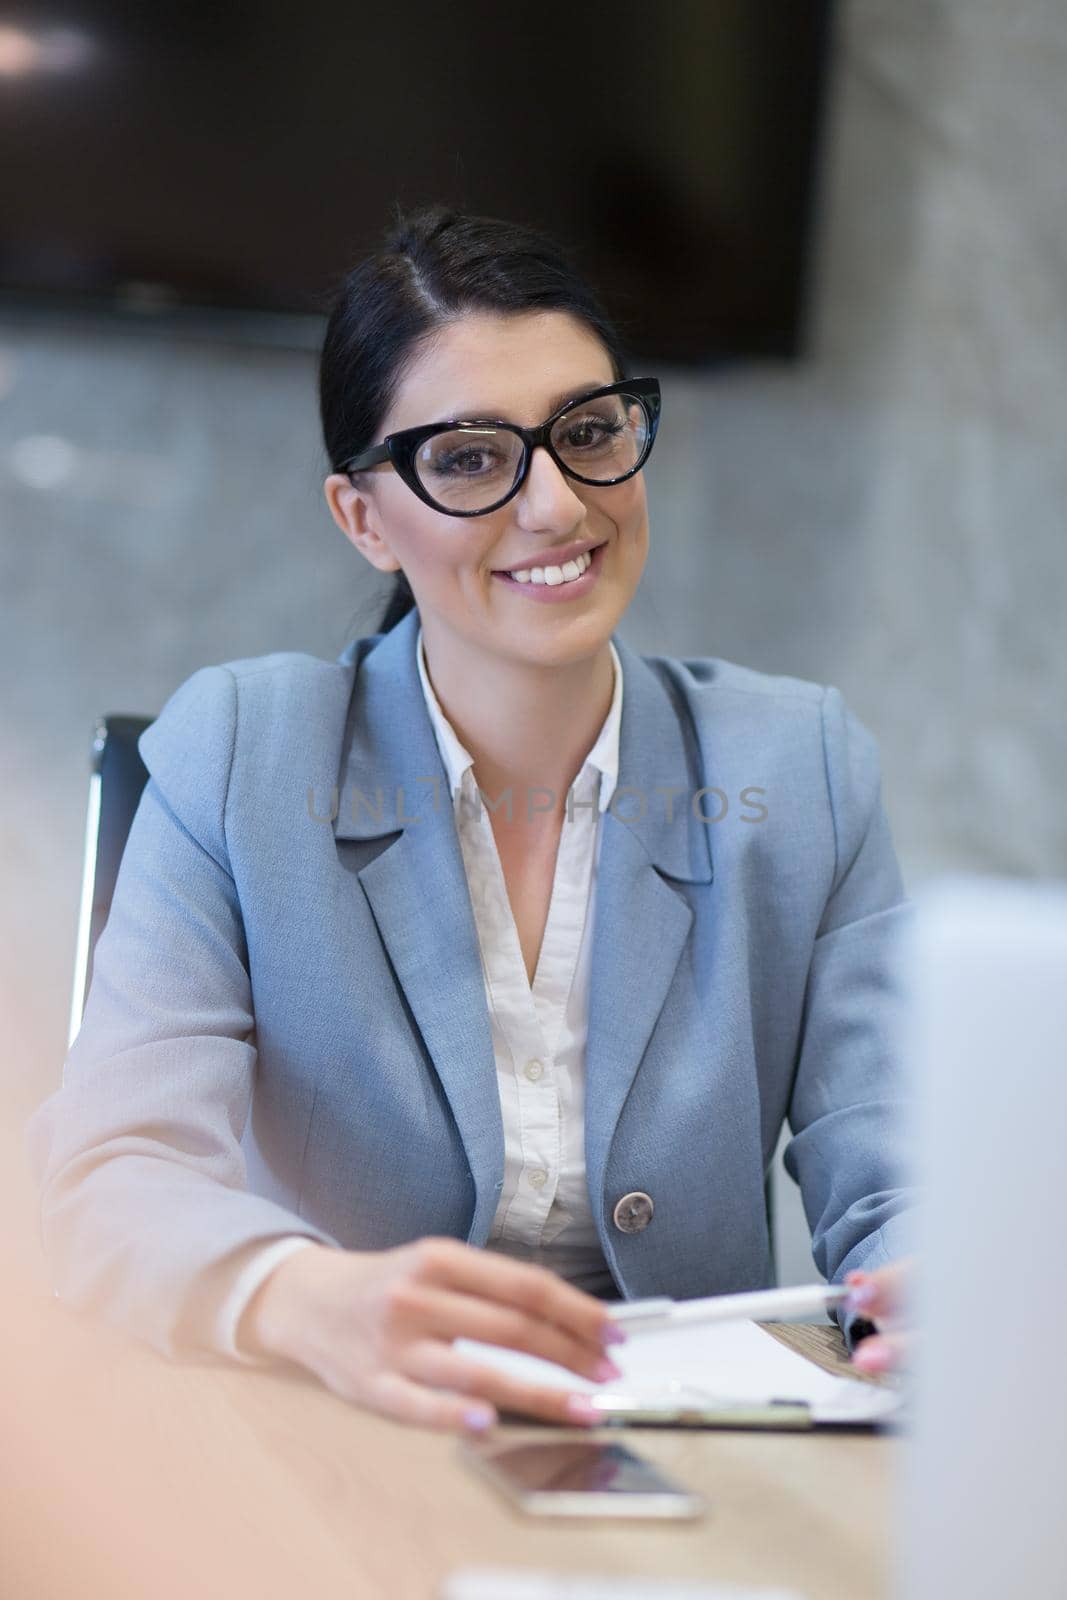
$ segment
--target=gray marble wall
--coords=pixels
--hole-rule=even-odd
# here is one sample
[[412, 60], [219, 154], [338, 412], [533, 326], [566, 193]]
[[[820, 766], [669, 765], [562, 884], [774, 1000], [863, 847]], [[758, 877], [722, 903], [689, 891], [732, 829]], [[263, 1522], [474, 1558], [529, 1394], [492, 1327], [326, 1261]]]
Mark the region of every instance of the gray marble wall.
[[[639, 649], [677, 654], [712, 654], [836, 684], [881, 740], [887, 802], [910, 886], [947, 868], [1067, 876], [1067, 666], [1064, 661], [1067, 350], [1067, 12], [1058, 0], [855, 0], [845, 7], [821, 209], [811, 350], [805, 364], [703, 375], [662, 369], [666, 419], [650, 470], [653, 558], [624, 633]], [[374, 626], [378, 588], [333, 526], [322, 498], [312, 355], [306, 350], [162, 339], [147, 330], [0, 321], [0, 648], [3, 668], [0, 869], [4, 883], [0, 992], [7, 1048], [1, 1107], [15, 1120], [57, 1079], [64, 1050], [81, 855], [89, 730], [100, 710], [152, 711], [200, 664], [286, 647], [334, 657], [349, 637]], [[779, 1225], [786, 1277], [811, 1276], [801, 1220], [791, 1197]]]

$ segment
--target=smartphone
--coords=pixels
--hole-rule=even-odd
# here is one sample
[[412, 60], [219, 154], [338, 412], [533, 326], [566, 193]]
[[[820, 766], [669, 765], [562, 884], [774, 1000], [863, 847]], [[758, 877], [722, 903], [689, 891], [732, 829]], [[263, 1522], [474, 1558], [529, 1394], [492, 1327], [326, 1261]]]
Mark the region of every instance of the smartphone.
[[701, 1517], [707, 1508], [704, 1499], [675, 1483], [652, 1464], [618, 1443], [566, 1438], [555, 1441], [462, 1440], [460, 1450], [463, 1458], [528, 1514], [550, 1516], [595, 1516], [686, 1519]]

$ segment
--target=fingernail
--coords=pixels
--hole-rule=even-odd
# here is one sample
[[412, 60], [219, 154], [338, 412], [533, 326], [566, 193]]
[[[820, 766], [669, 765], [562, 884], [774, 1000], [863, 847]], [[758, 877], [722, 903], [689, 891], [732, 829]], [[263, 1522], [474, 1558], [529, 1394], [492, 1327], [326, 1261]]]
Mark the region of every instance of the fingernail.
[[845, 1303], [847, 1311], [860, 1310], [870, 1307], [876, 1300], [878, 1293], [877, 1285], [869, 1282], [851, 1286]]
[[618, 1324], [614, 1322], [608, 1322], [601, 1331], [601, 1343], [606, 1346], [618, 1345], [627, 1341], [628, 1336], [625, 1330]]
[[601, 1421], [601, 1415], [592, 1404], [587, 1396], [580, 1394], [572, 1394], [567, 1397], [565, 1407], [566, 1413], [573, 1421], [588, 1423]]
[[492, 1426], [495, 1420], [495, 1413], [490, 1407], [478, 1405], [468, 1408], [463, 1415], [463, 1425], [471, 1431], [480, 1432], [484, 1431]]
[[622, 1373], [616, 1364], [606, 1357], [597, 1362], [593, 1370], [593, 1376], [596, 1382], [604, 1382], [611, 1379], [618, 1379], [622, 1377]]
[[889, 1351], [885, 1346], [868, 1338], [860, 1343], [853, 1356], [853, 1364], [861, 1370], [874, 1373], [888, 1370], [892, 1364]]

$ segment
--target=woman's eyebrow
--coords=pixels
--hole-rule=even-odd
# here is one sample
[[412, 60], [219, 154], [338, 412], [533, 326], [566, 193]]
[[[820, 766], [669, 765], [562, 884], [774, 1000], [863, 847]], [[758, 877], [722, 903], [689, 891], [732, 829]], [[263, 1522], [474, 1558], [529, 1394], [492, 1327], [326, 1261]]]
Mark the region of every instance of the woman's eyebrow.
[[[552, 415], [564, 405], [570, 401], [579, 399], [609, 385], [613, 380], [598, 379], [587, 381], [557, 395], [550, 401], [546, 415]], [[510, 420], [491, 409], [468, 407], [463, 410], [453, 412], [448, 416], [439, 420]]]
[[600, 379], [583, 383], [568, 391], [562, 393], [553, 398], [549, 405], [549, 416], [569, 401], [579, 399], [607, 386], [614, 380], [604, 380]]

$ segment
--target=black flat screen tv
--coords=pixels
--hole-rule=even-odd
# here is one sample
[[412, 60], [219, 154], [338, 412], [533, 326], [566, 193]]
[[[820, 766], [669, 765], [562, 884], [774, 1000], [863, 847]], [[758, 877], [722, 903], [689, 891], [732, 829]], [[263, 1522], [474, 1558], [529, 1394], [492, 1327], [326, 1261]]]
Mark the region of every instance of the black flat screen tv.
[[172, 321], [190, 312], [240, 313], [264, 331], [284, 316], [318, 320], [331, 285], [378, 241], [394, 207], [435, 201], [540, 225], [568, 245], [622, 324], [632, 353], [697, 364], [720, 359], [795, 356], [802, 348], [820, 132], [831, 51], [831, 0], [602, 0], [564, 5], [516, 0], [309, 0], [286, 6], [275, 0], [40, 0], [30, 8], [0, 2], [0, 315], [21, 307], [88, 307]]

